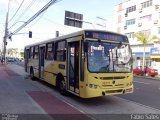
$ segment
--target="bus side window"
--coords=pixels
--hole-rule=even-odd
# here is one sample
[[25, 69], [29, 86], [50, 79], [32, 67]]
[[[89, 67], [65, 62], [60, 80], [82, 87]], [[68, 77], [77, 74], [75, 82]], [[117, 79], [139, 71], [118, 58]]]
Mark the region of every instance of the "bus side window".
[[55, 52], [55, 60], [60, 61], [65, 61], [66, 59], [66, 41], [59, 41], [61, 42], [56, 42], [55, 47], [56, 47]]
[[31, 47], [30, 50], [30, 58], [33, 58], [33, 47]]
[[34, 47], [33, 57], [34, 59], [38, 59], [39, 55], [39, 47], [37, 46]]
[[46, 52], [46, 60], [53, 60], [54, 58], [54, 52], [53, 54], [54, 48], [54, 44], [53, 43], [49, 43], [48, 45], [47, 43]]

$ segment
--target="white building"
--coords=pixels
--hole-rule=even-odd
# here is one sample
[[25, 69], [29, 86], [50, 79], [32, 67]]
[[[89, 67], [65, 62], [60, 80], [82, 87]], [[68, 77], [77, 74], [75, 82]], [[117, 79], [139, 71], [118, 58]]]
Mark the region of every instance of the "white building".
[[[116, 5], [115, 8], [115, 18], [116, 28], [117, 32], [124, 34], [125, 34], [128, 36], [130, 44], [131, 44], [134, 60], [134, 66], [132, 67], [137, 67], [142, 65], [143, 49], [144, 49], [142, 44], [134, 38], [134, 33], [137, 32], [143, 32], [150, 35], [155, 35], [160, 38], [160, 0], [127, 0], [127, 1]], [[159, 74], [160, 72], [160, 45], [153, 42], [146, 46], [146, 61], [145, 65], [148, 66], [150, 65], [151, 66], [159, 70]]]

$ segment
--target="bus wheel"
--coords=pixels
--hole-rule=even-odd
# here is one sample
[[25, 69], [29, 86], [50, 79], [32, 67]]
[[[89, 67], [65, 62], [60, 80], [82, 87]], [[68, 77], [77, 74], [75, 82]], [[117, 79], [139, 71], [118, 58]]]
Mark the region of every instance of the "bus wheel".
[[30, 76], [33, 81], [35, 79], [34, 75], [34, 71], [32, 67], [30, 69]]
[[63, 81], [62, 79], [59, 83], [59, 92], [63, 95], [67, 95], [66, 87], [64, 79]]

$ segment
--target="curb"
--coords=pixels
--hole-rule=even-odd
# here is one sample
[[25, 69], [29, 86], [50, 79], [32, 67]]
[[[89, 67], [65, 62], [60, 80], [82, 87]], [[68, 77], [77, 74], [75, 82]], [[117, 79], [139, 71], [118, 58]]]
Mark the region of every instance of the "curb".
[[134, 77], [141, 78], [149, 79], [156, 80], [160, 80], [160, 77], [152, 77], [142, 76], [134, 75]]

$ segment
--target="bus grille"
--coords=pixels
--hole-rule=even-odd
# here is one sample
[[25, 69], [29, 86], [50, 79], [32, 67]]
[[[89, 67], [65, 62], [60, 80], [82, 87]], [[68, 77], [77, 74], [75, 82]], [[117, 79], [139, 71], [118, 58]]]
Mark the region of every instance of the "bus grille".
[[114, 84], [116, 85], [112, 84], [114, 85], [102, 85], [102, 87], [116, 87], [123, 88], [124, 86], [124, 84]]
[[101, 80], [113, 80], [116, 79], [114, 80], [119, 79], [125, 79], [125, 76], [116, 76], [114, 77], [100, 77]]
[[120, 93], [124, 90], [121, 89], [119, 90], [110, 90], [104, 92], [106, 93]]

